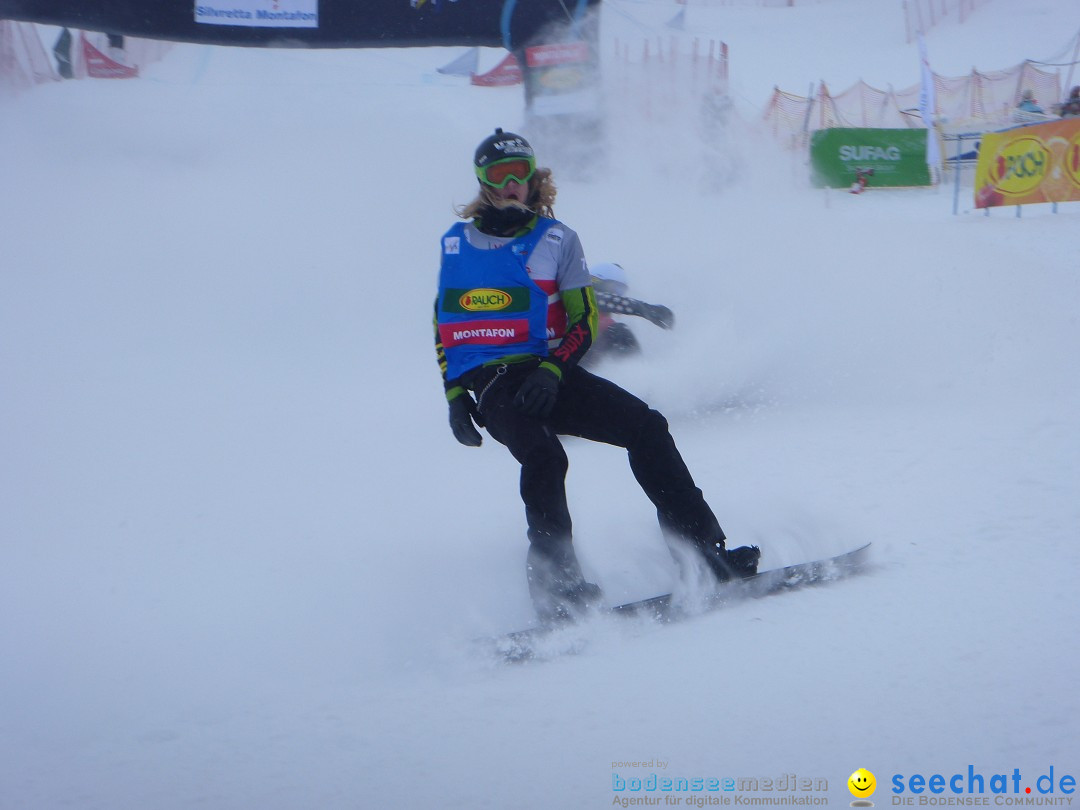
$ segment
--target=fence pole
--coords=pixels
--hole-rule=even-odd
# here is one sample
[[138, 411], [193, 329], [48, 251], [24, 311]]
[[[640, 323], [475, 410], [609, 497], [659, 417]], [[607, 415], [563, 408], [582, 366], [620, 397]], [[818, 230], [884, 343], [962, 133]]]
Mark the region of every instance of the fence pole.
[[803, 129], [802, 136], [804, 141], [808, 138], [808, 134], [810, 129], [810, 121], [813, 109], [815, 98], [815, 83], [811, 82], [808, 92], [808, 103], [806, 113], [803, 124]]
[[1080, 56], [1080, 30], [1078, 30], [1076, 36], [1076, 45], [1073, 52], [1072, 60], [1070, 64], [1064, 91], [1067, 95], [1070, 91], [1073, 73], [1077, 60], [1079, 54]]
[[[953, 215], [958, 215], [960, 188], [960, 168], [961, 170], [960, 160], [962, 153], [963, 136], [958, 134], [957, 141], [957, 147], [954, 168], [955, 179], [954, 188]], [[932, 136], [932, 133], [928, 131], [928, 137]]]

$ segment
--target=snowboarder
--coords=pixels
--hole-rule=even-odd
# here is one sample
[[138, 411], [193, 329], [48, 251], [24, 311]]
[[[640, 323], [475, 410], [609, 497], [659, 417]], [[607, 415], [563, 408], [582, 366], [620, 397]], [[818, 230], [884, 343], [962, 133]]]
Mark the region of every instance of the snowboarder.
[[545, 623], [570, 618], [599, 605], [602, 593], [597, 585], [586, 581], [575, 553], [565, 488], [568, 460], [558, 435], [571, 435], [626, 448], [632, 473], [655, 507], [665, 536], [690, 542], [719, 580], [756, 573], [760, 550], [752, 545], [728, 551], [725, 535], [680, 455], [663, 416], [634, 395], [578, 366], [597, 334], [597, 302], [577, 232], [553, 217], [556, 190], [550, 169], [537, 167], [532, 146], [522, 136], [496, 128], [475, 150], [474, 165], [480, 189], [473, 201], [457, 210], [461, 219], [442, 236], [438, 293], [435, 305], [435, 341], [454, 437], [465, 446], [480, 446], [479, 424], [520, 462], [520, 493], [525, 506], [528, 540], [527, 579], [536, 612]]
[[851, 194], [860, 194], [865, 190], [869, 182], [869, 178], [874, 175], [874, 168], [857, 167], [855, 170], [856, 174], [856, 178], [849, 190]]
[[624, 357], [640, 354], [641, 346], [629, 325], [616, 317], [625, 315], [636, 315], [644, 318], [664, 329], [671, 329], [674, 325], [674, 316], [669, 308], [659, 305], [651, 305], [628, 297], [629, 287], [625, 269], [617, 263], [603, 263], [590, 266], [591, 281], [596, 293], [599, 314], [597, 338], [583, 361], [589, 368], [597, 361], [605, 357]]

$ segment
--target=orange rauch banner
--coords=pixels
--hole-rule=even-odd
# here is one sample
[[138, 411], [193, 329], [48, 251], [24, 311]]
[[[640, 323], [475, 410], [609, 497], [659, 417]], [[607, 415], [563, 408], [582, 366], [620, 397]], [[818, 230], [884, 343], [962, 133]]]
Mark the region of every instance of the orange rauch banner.
[[975, 187], [975, 207], [982, 208], [996, 206], [1080, 200], [1080, 118], [1071, 118], [987, 134], [983, 137], [976, 166]]

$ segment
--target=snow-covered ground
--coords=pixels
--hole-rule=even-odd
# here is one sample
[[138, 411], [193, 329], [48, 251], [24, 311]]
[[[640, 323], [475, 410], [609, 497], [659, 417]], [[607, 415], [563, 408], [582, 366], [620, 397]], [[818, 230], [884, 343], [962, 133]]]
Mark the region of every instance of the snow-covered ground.
[[[752, 130], [732, 138], [739, 178], [718, 191], [701, 190], [684, 122], [634, 121], [612, 97], [611, 160], [589, 183], [560, 173], [557, 213], [580, 232], [589, 258], [625, 264], [637, 296], [676, 311], [674, 332], [634, 323], [646, 357], [602, 370], [664, 411], [693, 472], [733, 541], [760, 543], [768, 567], [874, 542], [871, 571], [825, 587], [748, 603], [672, 626], [594, 622], [579, 653], [532, 666], [500, 666], [476, 652], [471, 639], [528, 624], [523, 520], [513, 459], [489, 438], [479, 450], [458, 446], [449, 430], [429, 332], [439, 236], [472, 193], [471, 150], [495, 126], [521, 126], [520, 88], [482, 89], [436, 73], [460, 48], [308, 53], [179, 46], [137, 82], [71, 81], [2, 100], [0, 119], [0, 805], [3, 810], [170, 808], [606, 808], [621, 796], [699, 807], [707, 799], [815, 797], [845, 807], [848, 774], [863, 766], [878, 776], [877, 806], [895, 803], [893, 776], [985, 774], [987, 798], [1070, 798], [1061, 777], [1080, 774], [1078, 671], [1080, 531], [1080, 203], [991, 212], [952, 213], [951, 188], [853, 195], [809, 189], [805, 167]], [[909, 86], [919, 80], [915, 45], [906, 45], [899, 1], [823, 0], [777, 9], [690, 7], [687, 24], [730, 43], [735, 101], [750, 120], [776, 85], [798, 92], [815, 80]], [[671, 589], [676, 572], [619, 450], [572, 441], [569, 486], [581, 559], [614, 602]], [[933, 68], [949, 76], [1055, 54], [1080, 25], [1075, 0], [988, 0], [962, 25], [945, 22], [927, 35]], [[824, 791], [614, 791], [654, 775], [694, 779], [798, 777]], [[605, 7], [605, 33], [661, 32], [677, 5], [620, 1]], [[990, 794], [992, 775], [1021, 773], [1020, 796]], [[1055, 793], [1042, 795], [1035, 780], [1054, 767]]]

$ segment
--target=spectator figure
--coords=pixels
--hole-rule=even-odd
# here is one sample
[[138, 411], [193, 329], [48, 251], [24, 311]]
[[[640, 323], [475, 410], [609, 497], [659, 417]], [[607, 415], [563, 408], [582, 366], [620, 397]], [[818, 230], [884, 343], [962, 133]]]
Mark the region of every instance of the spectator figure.
[[1033, 92], [1029, 89], [1024, 89], [1020, 102], [1017, 105], [1017, 109], [1021, 111], [1042, 114], [1046, 113], [1043, 109], [1033, 97]]
[[1060, 114], [1062, 118], [1073, 117], [1080, 117], [1080, 85], [1073, 87], [1067, 100], [1061, 105]]

